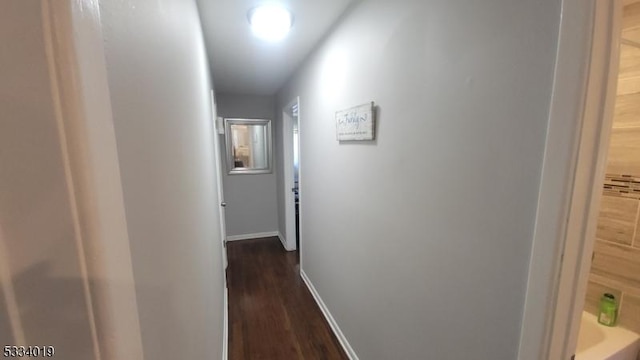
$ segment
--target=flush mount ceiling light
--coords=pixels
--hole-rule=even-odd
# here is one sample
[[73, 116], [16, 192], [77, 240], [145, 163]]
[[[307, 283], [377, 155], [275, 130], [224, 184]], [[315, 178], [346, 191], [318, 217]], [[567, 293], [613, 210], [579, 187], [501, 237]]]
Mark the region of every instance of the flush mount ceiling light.
[[283, 39], [287, 34], [291, 28], [293, 23], [293, 16], [289, 10], [279, 5], [270, 4], [256, 7], [249, 11], [248, 17], [251, 28], [255, 36], [264, 40], [271, 41], [278, 41]]

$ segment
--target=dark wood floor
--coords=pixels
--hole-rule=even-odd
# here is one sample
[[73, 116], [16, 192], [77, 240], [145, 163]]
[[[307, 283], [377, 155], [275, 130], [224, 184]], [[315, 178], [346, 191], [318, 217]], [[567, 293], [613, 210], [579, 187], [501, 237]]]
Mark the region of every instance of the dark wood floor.
[[298, 359], [348, 359], [330, 329], [317, 305], [299, 275], [297, 252], [286, 252], [277, 238], [262, 239], [231, 242], [227, 244], [229, 265], [228, 281], [229, 293], [229, 356], [230, 360], [257, 359], [281, 360]]

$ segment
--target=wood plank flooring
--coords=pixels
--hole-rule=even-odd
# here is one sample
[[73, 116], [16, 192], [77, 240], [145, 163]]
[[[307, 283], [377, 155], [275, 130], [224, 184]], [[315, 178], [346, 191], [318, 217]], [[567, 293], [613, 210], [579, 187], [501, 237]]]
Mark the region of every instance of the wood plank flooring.
[[229, 356], [230, 360], [259, 359], [277, 360], [314, 359], [348, 359], [339, 344], [310, 293], [299, 275], [298, 257], [296, 252], [286, 252], [277, 237], [263, 239], [228, 242], [227, 247], [229, 264], [228, 273], [229, 301]]

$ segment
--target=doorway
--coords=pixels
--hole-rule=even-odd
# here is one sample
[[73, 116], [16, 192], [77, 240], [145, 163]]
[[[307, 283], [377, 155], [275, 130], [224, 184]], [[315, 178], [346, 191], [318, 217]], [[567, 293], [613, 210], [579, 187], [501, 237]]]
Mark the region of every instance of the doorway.
[[[613, 108], [605, 111], [601, 134], [606, 134], [601, 143], [600, 156], [605, 159], [603, 168], [596, 169], [596, 182], [590, 212], [593, 216], [588, 219], [586, 246], [592, 252], [586, 254], [587, 265], [580, 276], [588, 278], [573, 309], [580, 322], [575, 353], [577, 359], [589, 358], [600, 345], [611, 341], [619, 344], [598, 356], [609, 358], [636, 358], [640, 349], [640, 324], [637, 317], [640, 312], [640, 276], [637, 269], [640, 264], [640, 234], [638, 230], [638, 212], [640, 208], [640, 10], [640, 3], [623, 2], [624, 7], [616, 9], [614, 23], [619, 24], [612, 33], [619, 45], [611, 50], [613, 62], [608, 76], [611, 83], [617, 83], [615, 91], [606, 93], [606, 102], [613, 104]], [[595, 343], [591, 341], [594, 329], [604, 336], [604, 340]]]
[[[594, 20], [593, 41], [582, 125], [579, 134], [574, 176], [570, 186], [570, 198], [564, 243], [558, 252], [559, 270], [556, 286], [554, 311], [549, 324], [547, 358], [568, 359], [588, 359], [592, 350], [598, 351], [594, 358], [626, 358], [623, 352], [635, 359], [640, 349], [640, 328], [634, 314], [640, 312], [640, 286], [636, 287], [634, 278], [640, 280], [636, 270], [640, 263], [640, 239], [635, 242], [640, 204], [640, 189], [634, 190], [640, 182], [640, 172], [635, 165], [640, 169], [640, 78], [640, 38], [637, 42], [634, 37], [640, 37], [640, 2], [615, 0], [611, 2], [597, 2]], [[611, 340], [620, 344], [626, 335], [637, 337], [625, 347], [611, 348], [607, 354], [601, 352], [609, 336], [618, 337]], [[612, 299], [616, 304], [617, 322], [601, 316], [602, 307]], [[619, 325], [614, 332], [608, 332], [606, 327], [598, 328], [598, 322]], [[589, 341], [593, 331], [604, 337], [596, 344]], [[628, 305], [637, 309], [628, 308], [626, 316], [619, 311], [624, 309], [625, 295], [630, 300]]]
[[291, 251], [300, 249], [300, 216], [301, 194], [301, 183], [300, 130], [300, 113], [299, 98], [296, 98], [283, 108], [283, 134], [284, 172], [285, 196], [285, 227], [286, 231], [285, 240], [285, 248]]

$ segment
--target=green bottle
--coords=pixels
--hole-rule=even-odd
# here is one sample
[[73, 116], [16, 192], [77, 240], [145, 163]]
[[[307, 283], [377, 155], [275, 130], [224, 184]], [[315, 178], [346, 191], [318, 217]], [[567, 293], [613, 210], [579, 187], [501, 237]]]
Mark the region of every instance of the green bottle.
[[603, 325], [612, 327], [616, 325], [618, 312], [618, 306], [614, 295], [609, 293], [604, 293], [600, 301], [600, 309], [598, 318], [598, 322]]

